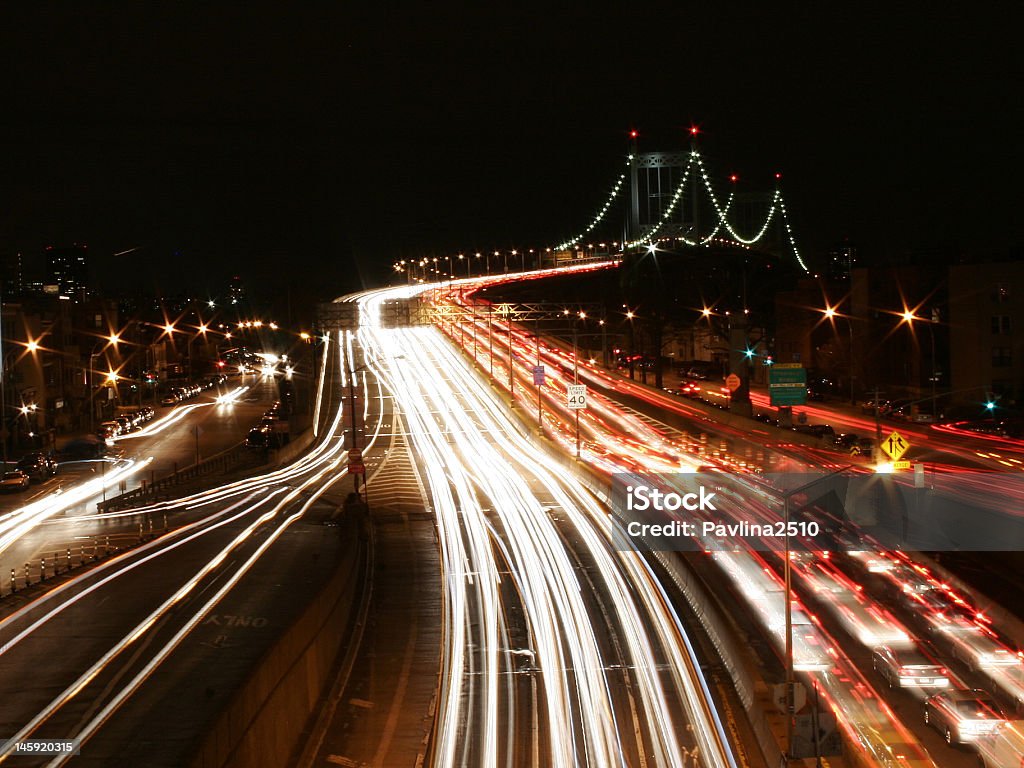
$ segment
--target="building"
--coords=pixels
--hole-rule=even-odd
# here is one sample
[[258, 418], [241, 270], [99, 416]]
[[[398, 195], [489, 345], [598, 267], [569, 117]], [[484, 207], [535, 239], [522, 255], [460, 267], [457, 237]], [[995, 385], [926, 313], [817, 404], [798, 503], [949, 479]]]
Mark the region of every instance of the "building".
[[825, 271], [827, 279], [834, 282], [849, 282], [853, 270], [860, 266], [858, 258], [858, 250], [855, 245], [851, 244], [848, 238], [844, 238], [842, 242], [830, 249]]
[[66, 296], [75, 302], [83, 302], [87, 297], [90, 285], [87, 252], [87, 246], [75, 244], [68, 247], [47, 246], [46, 251], [46, 281], [44, 287], [45, 292]]
[[233, 276], [228, 287], [228, 304], [242, 307], [246, 305], [247, 294], [242, 280], [240, 276]]
[[958, 401], [980, 403], [994, 397], [997, 405], [1015, 406], [1021, 403], [1024, 393], [1024, 314], [1021, 300], [1024, 295], [1024, 262], [1003, 262], [955, 265], [950, 268], [949, 326], [951, 349], [952, 392]]

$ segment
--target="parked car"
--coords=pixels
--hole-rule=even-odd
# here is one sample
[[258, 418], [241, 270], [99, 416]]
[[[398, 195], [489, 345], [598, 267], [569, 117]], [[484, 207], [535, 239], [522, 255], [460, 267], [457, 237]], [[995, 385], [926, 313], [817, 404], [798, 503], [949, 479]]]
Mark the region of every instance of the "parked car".
[[49, 454], [41, 452], [28, 453], [20, 459], [16, 465], [16, 469], [21, 471], [28, 475], [31, 481], [42, 481], [56, 474], [57, 470], [56, 463]]
[[924, 721], [942, 733], [949, 744], [959, 744], [977, 741], [983, 735], [995, 733], [1006, 721], [1006, 717], [993, 697], [982, 689], [947, 690], [932, 696], [926, 700], [924, 708]]
[[872, 651], [872, 666], [891, 687], [947, 688], [950, 684], [947, 669], [928, 658], [917, 648], [895, 648], [887, 646], [881, 646]]
[[60, 461], [71, 461], [101, 458], [108, 454], [108, 446], [104, 439], [97, 436], [88, 435], [70, 441], [59, 450], [58, 455]]
[[811, 435], [815, 437], [829, 439], [834, 441], [835, 437], [835, 430], [829, 425], [814, 424], [816, 425], [798, 425], [793, 427], [793, 430], [800, 433]]
[[9, 492], [20, 492], [26, 490], [30, 484], [30, 478], [26, 473], [20, 470], [5, 472], [0, 479], [0, 491]]
[[97, 436], [101, 439], [105, 440], [112, 439], [121, 435], [122, 431], [121, 425], [115, 421], [108, 421], [100, 424], [97, 430]]

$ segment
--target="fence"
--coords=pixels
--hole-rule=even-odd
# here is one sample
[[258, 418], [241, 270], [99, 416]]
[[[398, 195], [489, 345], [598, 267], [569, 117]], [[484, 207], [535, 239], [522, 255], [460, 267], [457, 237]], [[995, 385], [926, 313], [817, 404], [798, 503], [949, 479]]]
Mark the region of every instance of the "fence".
[[37, 559], [15, 565], [0, 565], [0, 600], [20, 591], [65, 574], [80, 567], [88, 565], [131, 548], [156, 535], [151, 518], [146, 522], [139, 522], [138, 530], [93, 536], [86, 540], [81, 540], [62, 549], [44, 553]]
[[172, 473], [158, 480], [154, 479], [149, 482], [143, 480], [140, 486], [97, 505], [98, 511], [104, 513], [152, 502], [167, 500], [177, 495], [171, 492], [174, 487], [201, 477], [217, 473], [224, 474], [242, 464], [247, 459], [254, 459], [254, 454], [241, 443], [207, 459]]

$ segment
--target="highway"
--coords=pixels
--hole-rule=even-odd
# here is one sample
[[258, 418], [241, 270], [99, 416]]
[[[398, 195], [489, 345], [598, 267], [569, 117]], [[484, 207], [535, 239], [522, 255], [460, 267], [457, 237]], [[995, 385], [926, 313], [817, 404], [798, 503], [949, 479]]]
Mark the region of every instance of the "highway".
[[[139, 430], [117, 438], [107, 459], [70, 461], [59, 464], [58, 475], [32, 487], [27, 494], [4, 496], [0, 514], [0, 572], [7, 576], [12, 567], [22, 585], [24, 564], [30, 564], [33, 581], [37, 580], [39, 562], [48, 558], [50, 575], [57, 566], [65, 567], [69, 555], [74, 562], [139, 539], [140, 524], [144, 535], [164, 528], [164, 515], [116, 516], [96, 516], [96, 503], [117, 496], [122, 486], [128, 490], [167, 476], [196, 462], [197, 435], [200, 458], [207, 458], [239, 444], [277, 394], [273, 380], [252, 376], [204, 393], [191, 402], [170, 408], [158, 408], [154, 418]], [[7, 577], [2, 591], [10, 591]]]
[[[84, 746], [76, 764], [180, 766], [299, 607], [281, 587], [283, 578], [312, 589], [327, 576], [326, 562], [359, 556], [351, 527], [329, 534], [345, 491], [349, 383], [359, 392], [362, 453], [386, 465], [389, 451], [407, 449], [437, 535], [442, 616], [437, 685], [424, 758], [429, 766], [540, 765], [739, 766], [722, 713], [727, 704], [710, 686], [701, 667], [710, 663], [684, 603], [644, 547], [625, 547], [622, 521], [588, 487], [615, 474], [668, 477], [671, 484], [695, 472], [719, 472], [723, 491], [752, 500], [747, 511], [763, 520], [778, 519], [779, 507], [765, 492], [768, 471], [803, 471], [841, 463], [836, 452], [721, 423], [685, 402], [582, 365], [578, 375], [595, 386], [580, 422], [581, 464], [574, 463], [576, 414], [566, 408], [566, 390], [579, 364], [556, 343], [543, 344], [512, 323], [479, 324], [473, 333], [505, 337], [486, 349], [452, 326], [384, 327], [383, 304], [422, 292], [412, 287], [367, 292], [345, 299], [359, 305], [360, 329], [331, 335], [324, 345], [315, 408], [316, 439], [309, 452], [286, 466], [126, 512], [94, 513], [96, 487], [64, 492], [59, 510], [43, 503], [0, 522], [11, 553], [83, 530], [146, 528], [152, 540], [19, 595], [5, 605], [0, 631], [0, 686], [17, 694], [0, 700], [0, 732], [21, 738], [79, 738]], [[976, 760], [970, 750], [949, 748], [920, 718], [920, 697], [883, 689], [871, 666], [871, 649], [880, 644], [920, 647], [947, 667], [954, 687], [993, 686], [1006, 704], [1024, 699], [1024, 677], [1014, 646], [966, 596], [956, 594], [911, 553], [889, 551], [865, 537], [835, 551], [793, 555], [796, 673], [838, 718], [852, 765], [967, 766]], [[785, 642], [783, 560], [777, 548], [724, 547], [703, 555], [699, 546], [692, 562], [739, 624], [771, 649], [763, 661], [778, 674]], [[157, 431], [140, 437], [107, 479], [119, 483], [118, 471], [139, 474], [153, 441], [173, 438]], [[539, 356], [547, 368], [538, 435], [532, 369]], [[189, 430], [188, 418], [217, 418], [215, 405], [185, 410], [167, 429]], [[61, 766], [66, 760], [13, 758], [8, 749], [0, 763]], [[958, 482], [955, 490], [980, 497], [996, 486]], [[504, 389], [511, 367], [515, 396]]]
[[636, 553], [615, 551], [612, 525], [604, 508], [580, 486], [571, 472], [555, 467], [547, 454], [532, 443], [507, 413], [507, 407], [434, 328], [389, 329], [375, 322], [387, 292], [362, 297], [360, 340], [372, 370], [395, 397], [425, 476], [439, 531], [445, 599], [445, 634], [440, 692], [432, 755], [432, 765], [683, 765], [698, 752], [704, 766], [736, 765], [686, 630], [650, 566]]
[[[584, 460], [604, 472], [675, 472], [703, 468], [743, 473], [818, 471], [854, 462], [868, 471], [867, 461], [852, 461], [836, 451], [781, 440], [756, 426], [740, 429], [674, 397], [603, 372], [587, 361], [576, 361], [562, 343], [539, 343], [530, 332], [489, 313], [470, 318], [471, 331], [449, 325], [447, 334], [486, 369], [493, 367], [495, 382], [508, 392], [509, 349], [513, 352], [515, 402], [525, 413], [538, 412], [530, 369], [540, 361], [547, 365], [547, 375], [541, 395], [544, 425], [568, 453], [574, 451], [573, 414], [565, 408], [565, 387], [577, 376], [591, 385], [588, 411], [579, 419]], [[813, 619], [800, 627], [812, 647], [828, 651], [821, 664], [805, 661], [802, 666], [837, 714], [856, 758], [868, 764], [886, 764], [897, 750], [918, 764], [965, 765], [975, 760], [965, 751], [950, 753], [934, 731], [924, 726], [916, 709], [899, 718], [882, 693], [873, 691], [872, 673], [860, 651], [884, 643], [921, 646], [956, 670], [955, 687], [987, 686], [1001, 693], [1006, 704], [1019, 700], [1020, 661], [1011, 642], [988, 626], [980, 611], [950, 620], [947, 606], [963, 599], [912, 559], [902, 569], [891, 569], [897, 594], [925, 592], [943, 600], [920, 605], [932, 619], [920, 625], [921, 610], [911, 611], [912, 628], [905, 630], [889, 608], [907, 615], [874, 579], [871, 592], [854, 589], [850, 579], [833, 570], [795, 571], [796, 595], [812, 596], [820, 617], [794, 601], [794, 610]], [[749, 553], [715, 554], [721, 570], [731, 578], [736, 599], [745, 600], [781, 656], [782, 593], [779, 561]], [[1014, 478], [1004, 475], [978, 477], [961, 474], [947, 479], [939, 473], [935, 485], [964, 499], [986, 500], [1012, 518], [1016, 510], [997, 501], [1020, 495]], [[952, 464], [942, 463], [938, 470], [995, 467], [994, 454], [970, 449], [970, 437], [911, 427], [905, 431], [915, 441], [921, 434], [930, 438], [930, 456], [952, 457]], [[432, 298], [441, 303], [463, 300], [463, 291], [441, 287]], [[866, 539], [859, 547], [876, 563], [889, 555]], [[1000, 440], [999, 450], [1012, 456], [1013, 441]], [[469, 345], [466, 338], [488, 337], [488, 345]], [[850, 415], [845, 422], [863, 428], [863, 418]], [[1000, 469], [1017, 469], [1013, 462], [1002, 461]], [[795, 636], [800, 669], [800, 635]], [[1003, 495], [992, 496], [997, 486]]]
[[[318, 521], [331, 518], [338, 503], [321, 501], [345, 475], [340, 406], [334, 400], [322, 415], [320, 440], [310, 452], [288, 466], [177, 499], [102, 517], [166, 516], [169, 530], [144, 544], [62, 578], [45, 591], [32, 591], [0, 620], [0, 687], [16, 694], [0, 700], [0, 731], [14, 738], [78, 738], [83, 745], [76, 765], [181, 765], [276, 636], [289, 625], [298, 606], [287, 590], [274, 589], [284, 575], [315, 586], [326, 575], [345, 542]], [[325, 345], [325, 364], [330, 364], [329, 389], [344, 381], [340, 344]], [[7, 751], [0, 754], [0, 763], [61, 765], [67, 758], [34, 761]], [[379, 409], [368, 418], [370, 448], [380, 427]], [[294, 558], [314, 556], [309, 565]], [[178, 711], [178, 698], [185, 704], [185, 715]], [[233, 647], [229, 657], [219, 649]], [[308, 534], [317, 536], [310, 549]], [[367, 403], [381, 401], [364, 395]]]

